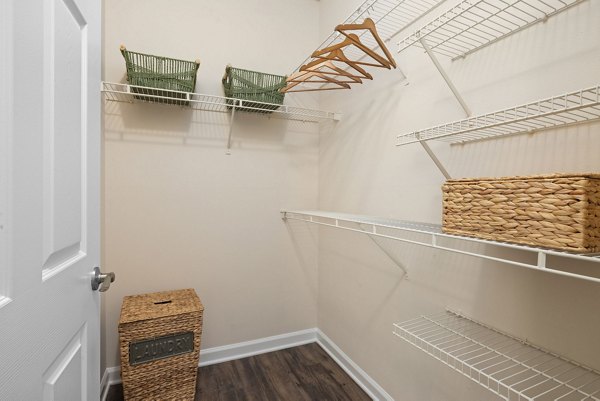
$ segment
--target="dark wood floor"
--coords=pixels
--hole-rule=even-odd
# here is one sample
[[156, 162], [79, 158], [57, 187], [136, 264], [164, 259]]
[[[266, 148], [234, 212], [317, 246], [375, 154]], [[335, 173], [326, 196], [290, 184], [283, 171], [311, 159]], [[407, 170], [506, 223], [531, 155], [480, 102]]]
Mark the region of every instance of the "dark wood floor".
[[[212, 401], [261, 401], [282, 400], [289, 401], [372, 400], [366, 394], [316, 343], [310, 344], [199, 368], [195, 401]], [[107, 401], [123, 401], [122, 385], [110, 386]]]

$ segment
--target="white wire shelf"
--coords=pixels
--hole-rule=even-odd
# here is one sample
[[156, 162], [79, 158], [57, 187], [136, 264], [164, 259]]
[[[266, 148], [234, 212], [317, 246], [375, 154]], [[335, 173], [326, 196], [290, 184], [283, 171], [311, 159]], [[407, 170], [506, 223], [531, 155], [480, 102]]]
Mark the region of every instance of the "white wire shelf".
[[565, 401], [600, 400], [600, 372], [594, 370], [477, 322], [451, 311], [431, 316], [423, 316], [406, 322], [394, 324], [394, 334], [414, 346], [508, 401]]
[[[389, 43], [391, 39], [405, 28], [442, 3], [445, 0], [366, 0], [341, 24], [353, 24], [362, 23], [365, 18], [370, 18], [375, 22], [379, 36], [385, 43]], [[345, 54], [350, 60], [360, 61], [367, 57], [364, 52], [354, 46], [350, 46], [344, 49]], [[320, 49], [340, 43], [346, 38], [337, 32], [334, 32], [326, 38], [318, 48]], [[358, 35], [362, 42], [371, 49], [376, 51], [380, 48], [376, 40], [368, 34], [362, 33]], [[311, 58], [309, 55], [293, 72], [298, 72], [301, 66], [309, 62]]]
[[[405, 221], [386, 218], [319, 211], [282, 211], [282, 219], [287, 220], [297, 220], [319, 225], [331, 227], [399, 241], [481, 258], [493, 261], [579, 279], [600, 283], [600, 277], [583, 273], [574, 273], [546, 265], [548, 256], [560, 258], [561, 263], [568, 264], [568, 260], [577, 260], [591, 262], [600, 262], [600, 254], [580, 254], [502, 242], [448, 234], [444, 233], [440, 225]], [[511, 259], [495, 256], [494, 250], [489, 247], [477, 247], [466, 249], [460, 244], [465, 242], [482, 244], [534, 254], [535, 263], [517, 259]]]
[[434, 127], [405, 134], [398, 135], [397, 146], [431, 140], [439, 140], [454, 143], [462, 143], [494, 137], [533, 132], [556, 127], [588, 122], [600, 119], [600, 85], [585, 89], [503, 110], [445, 124]]
[[187, 107], [197, 110], [216, 112], [230, 112], [233, 107], [237, 111], [244, 111], [263, 114], [269, 117], [309, 122], [320, 122], [330, 120], [340, 120], [340, 114], [332, 112], [285, 105], [248, 101], [218, 96], [194, 93], [180, 92], [155, 88], [151, 88], [119, 83], [102, 82], [102, 90], [107, 101], [113, 101], [131, 103], [159, 103]]
[[459, 4], [399, 42], [399, 53], [412, 45], [422, 46], [421, 40], [425, 40], [433, 52], [453, 58], [463, 57], [499, 40], [541, 21], [545, 21], [550, 17], [585, 0], [465, 0]]

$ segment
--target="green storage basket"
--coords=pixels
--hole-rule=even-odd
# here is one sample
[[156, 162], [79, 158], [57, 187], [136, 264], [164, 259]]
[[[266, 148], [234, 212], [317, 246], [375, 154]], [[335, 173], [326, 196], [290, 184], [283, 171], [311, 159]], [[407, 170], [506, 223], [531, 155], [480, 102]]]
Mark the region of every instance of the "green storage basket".
[[[270, 113], [278, 108], [283, 103], [285, 94], [279, 91], [286, 86], [286, 76], [282, 76], [241, 69], [227, 66], [222, 81], [226, 97], [243, 100], [242, 106], [252, 108], [245, 110], [260, 113]], [[229, 100], [227, 104], [233, 104], [234, 101]], [[256, 102], [272, 103], [270, 104], [254, 103]]]
[[173, 99], [164, 99], [145, 96], [135, 96], [136, 99], [152, 102], [165, 103], [183, 105], [188, 105], [189, 102], [176, 99], [186, 99], [186, 94], [181, 92], [193, 93], [195, 88], [197, 71], [200, 64], [200, 60], [192, 61], [187, 61], [128, 51], [124, 45], [119, 48], [126, 62], [127, 78], [128, 82], [132, 85], [140, 86], [145, 88], [132, 88], [132, 92], [149, 95], [156, 95], [171, 98]]

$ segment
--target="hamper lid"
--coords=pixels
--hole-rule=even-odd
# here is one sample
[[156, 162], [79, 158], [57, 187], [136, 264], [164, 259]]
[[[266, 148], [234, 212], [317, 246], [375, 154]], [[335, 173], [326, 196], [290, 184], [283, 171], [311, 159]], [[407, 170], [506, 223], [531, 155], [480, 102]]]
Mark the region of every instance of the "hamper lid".
[[565, 173], [545, 174], [541, 175], [519, 176], [492, 177], [470, 178], [451, 179], [446, 181], [447, 183], [462, 182], [492, 181], [507, 181], [530, 180], [555, 179], [568, 178], [575, 178], [600, 179], [600, 173], [587, 173]]
[[124, 297], [120, 315], [119, 324], [129, 323], [143, 320], [147, 320], [183, 314], [203, 311], [204, 308], [194, 289], [184, 289], [182, 290], [168, 291], [129, 296]]

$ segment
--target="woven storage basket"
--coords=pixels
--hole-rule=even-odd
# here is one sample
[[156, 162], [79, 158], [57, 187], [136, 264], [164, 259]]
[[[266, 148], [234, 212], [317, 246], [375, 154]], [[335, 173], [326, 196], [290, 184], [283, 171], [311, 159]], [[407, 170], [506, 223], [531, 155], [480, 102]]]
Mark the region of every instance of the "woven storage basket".
[[120, 49], [125, 60], [127, 73], [127, 80], [132, 85], [141, 86], [146, 88], [139, 88], [133, 87], [131, 92], [143, 94], [166, 97], [172, 99], [157, 98], [146, 96], [136, 96], [136, 98], [144, 101], [184, 105], [190, 104], [189, 102], [176, 99], [186, 99], [186, 94], [181, 92], [193, 93], [195, 89], [197, 71], [200, 64], [200, 60], [192, 61], [187, 61], [128, 51], [123, 45]]
[[558, 175], [449, 180], [443, 187], [443, 231], [447, 233], [471, 236], [487, 239], [580, 252], [600, 252], [600, 174], [583, 174], [573, 175]]
[[[262, 113], [270, 113], [281, 105], [284, 100], [285, 94], [279, 91], [286, 86], [286, 77], [247, 70], [227, 66], [222, 80], [225, 96], [231, 98], [243, 100], [243, 107], [253, 108], [244, 110]], [[254, 103], [256, 102], [272, 103], [270, 104]], [[227, 103], [232, 104], [232, 100]]]
[[193, 289], [180, 290], [124, 297], [119, 323], [121, 370], [125, 399], [128, 401], [139, 400], [194, 400], [202, 327], [203, 305]]

